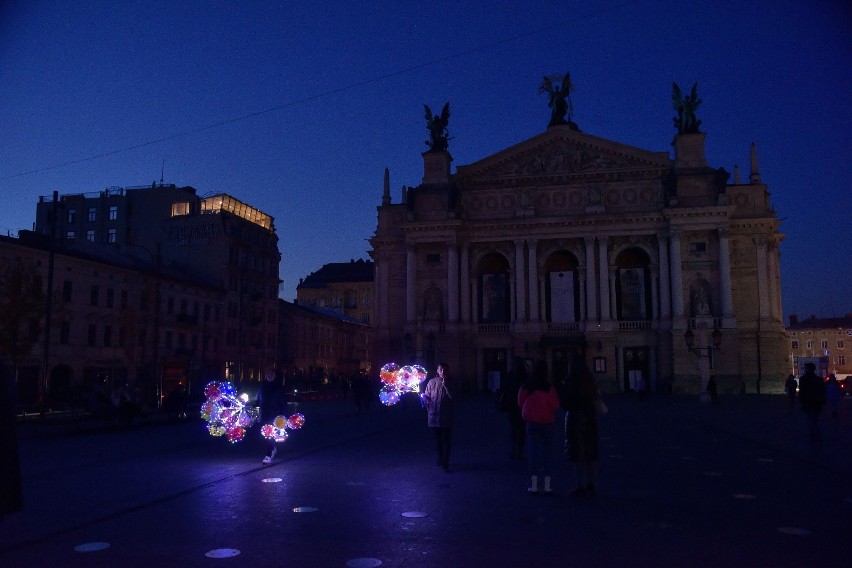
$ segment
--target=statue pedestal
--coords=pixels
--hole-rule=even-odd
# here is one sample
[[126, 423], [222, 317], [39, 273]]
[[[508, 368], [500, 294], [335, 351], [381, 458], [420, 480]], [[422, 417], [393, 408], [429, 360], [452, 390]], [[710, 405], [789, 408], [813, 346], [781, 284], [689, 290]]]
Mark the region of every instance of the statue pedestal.
[[696, 168], [707, 167], [705, 151], [705, 133], [697, 133], [693, 134], [678, 134], [675, 138], [674, 142], [675, 156], [675, 168]]
[[448, 183], [450, 179], [450, 165], [452, 158], [449, 153], [445, 151], [433, 152], [429, 151], [422, 154], [424, 161], [424, 175], [422, 181], [423, 185], [434, 184]]

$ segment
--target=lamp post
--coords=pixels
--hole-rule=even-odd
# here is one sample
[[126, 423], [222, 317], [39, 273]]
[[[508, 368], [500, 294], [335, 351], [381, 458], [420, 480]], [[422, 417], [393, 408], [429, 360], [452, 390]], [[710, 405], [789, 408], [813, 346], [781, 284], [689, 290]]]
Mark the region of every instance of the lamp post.
[[701, 390], [700, 397], [702, 401], [706, 402], [708, 398], [707, 387], [709, 382], [710, 360], [712, 356], [712, 352], [720, 349], [721, 339], [721, 333], [719, 329], [714, 329], [711, 335], [712, 344], [706, 346], [706, 336], [705, 329], [701, 328], [699, 332], [700, 337], [698, 342], [704, 345], [695, 346], [696, 340], [696, 335], [692, 329], [688, 329], [684, 335], [685, 342], [689, 351], [697, 356], [699, 375], [701, 379]]

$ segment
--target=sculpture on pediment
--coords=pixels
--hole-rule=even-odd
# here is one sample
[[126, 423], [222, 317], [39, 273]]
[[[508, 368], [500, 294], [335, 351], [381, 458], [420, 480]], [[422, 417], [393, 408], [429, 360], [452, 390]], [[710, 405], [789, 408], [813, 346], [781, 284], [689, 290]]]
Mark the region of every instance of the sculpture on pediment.
[[700, 133], [699, 128], [701, 121], [696, 119], [695, 112], [702, 102], [698, 97], [697, 92], [697, 83], [694, 84], [689, 95], [685, 97], [676, 83], [673, 83], [673, 90], [672, 95], [673, 107], [677, 112], [677, 116], [673, 118], [674, 126], [678, 130], [678, 134], [687, 134]]
[[570, 78], [570, 73], [566, 72], [564, 76], [555, 75], [549, 76], [545, 76], [538, 90], [539, 94], [544, 93], [548, 93], [548, 105], [551, 109], [551, 118], [548, 126], [569, 124], [573, 124], [572, 120], [573, 108], [570, 99], [570, 93], [574, 88]]
[[704, 317], [713, 315], [713, 311], [710, 298], [711, 298], [710, 285], [706, 280], [700, 279], [691, 287], [690, 293], [691, 307], [691, 313], [692, 317]]
[[425, 142], [429, 147], [429, 152], [441, 152], [447, 150], [449, 137], [447, 128], [449, 117], [449, 101], [444, 106], [440, 115], [433, 115], [429, 106], [424, 104], [426, 124], [430, 134], [430, 139]]

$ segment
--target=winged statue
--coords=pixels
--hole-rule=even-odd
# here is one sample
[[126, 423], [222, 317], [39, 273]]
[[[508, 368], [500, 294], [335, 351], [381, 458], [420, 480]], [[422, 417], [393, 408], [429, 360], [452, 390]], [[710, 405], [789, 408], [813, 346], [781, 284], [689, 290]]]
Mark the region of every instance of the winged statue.
[[703, 101], [697, 97], [697, 82], [693, 85], [689, 96], [684, 97], [678, 85], [673, 83], [673, 89], [672, 93], [673, 107], [677, 112], [677, 116], [673, 117], [674, 126], [678, 130], [678, 134], [683, 134], [700, 133], [699, 128], [701, 121], [696, 119], [695, 111]]
[[430, 140], [425, 141], [429, 147], [431, 152], [447, 151], [449, 138], [447, 127], [450, 114], [449, 111], [449, 101], [444, 106], [440, 115], [433, 115], [429, 106], [424, 104], [426, 125], [430, 133]]
[[573, 83], [571, 82], [570, 73], [566, 72], [563, 76], [556, 75], [548, 76], [544, 76], [541, 84], [538, 90], [539, 94], [544, 93], [548, 93], [549, 100], [548, 105], [551, 109], [551, 118], [548, 126], [566, 124], [570, 124], [572, 120], [573, 108], [570, 99], [570, 94], [574, 89]]

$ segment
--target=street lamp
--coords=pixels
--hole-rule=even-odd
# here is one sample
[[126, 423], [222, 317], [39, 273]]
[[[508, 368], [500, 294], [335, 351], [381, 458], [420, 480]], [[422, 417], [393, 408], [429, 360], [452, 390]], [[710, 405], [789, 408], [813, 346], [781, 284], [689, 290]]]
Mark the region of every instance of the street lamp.
[[[702, 401], [706, 401], [708, 398], [707, 390], [710, 378], [710, 360], [713, 351], [720, 349], [721, 339], [721, 331], [717, 328], [711, 333], [711, 345], [705, 345], [695, 346], [696, 339], [695, 334], [691, 328], [684, 333], [684, 340], [689, 351], [697, 356], [698, 369], [701, 380], [701, 389], [700, 396]], [[700, 343], [704, 343], [706, 325], [704, 329], [700, 330], [701, 334]]]

